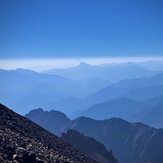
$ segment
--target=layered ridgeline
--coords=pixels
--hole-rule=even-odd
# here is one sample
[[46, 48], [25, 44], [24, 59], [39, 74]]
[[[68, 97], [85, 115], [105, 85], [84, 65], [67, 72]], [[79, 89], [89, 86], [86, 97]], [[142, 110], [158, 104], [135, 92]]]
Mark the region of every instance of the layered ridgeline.
[[106, 86], [110, 84], [110, 82], [104, 79], [98, 78], [94, 78], [84, 79], [81, 81], [75, 81], [71, 79], [64, 77], [59, 76], [57, 75], [41, 74], [34, 71], [24, 69], [10, 70], [12, 71], [4, 70], [0, 69], [0, 77], [1, 81], [0, 88], [0, 94], [1, 102], [8, 106], [17, 112], [17, 113], [24, 114], [33, 108], [43, 106], [41, 105], [49, 106], [48, 104], [52, 102], [56, 102], [56, 101], [70, 97], [74, 97], [79, 98], [84, 97], [92, 93], [97, 91]]
[[23, 117], [10, 110], [1, 104], [0, 105], [0, 158], [0, 162], [16, 162], [33, 163], [54, 162], [84, 162], [82, 163], [91, 162], [97, 162], [92, 159], [89, 158], [83, 153], [71, 145], [65, 142], [56, 136], [39, 126], [34, 123], [26, 118]]
[[[163, 149], [163, 129], [156, 129], [148, 126], [141, 123], [130, 123], [119, 118], [114, 118], [103, 120], [95, 120], [90, 118], [82, 117], [72, 120], [69, 119], [62, 113], [59, 114], [63, 117], [58, 119], [56, 118], [58, 117], [55, 111], [49, 112], [44, 112], [42, 109], [40, 115], [40, 109], [32, 111], [25, 116], [29, 118], [39, 124], [42, 125], [51, 131], [55, 128], [55, 133], [60, 134], [67, 131], [69, 129], [77, 130], [79, 132], [85, 135], [93, 138], [105, 145], [108, 150], [112, 149], [115, 156], [120, 163], [132, 162], [133, 163], [148, 163], [146, 162], [155, 163], [163, 163], [163, 157], [162, 153]], [[56, 126], [60, 125], [60, 129], [56, 131]], [[66, 123], [64, 124], [62, 120], [63, 118]], [[55, 122], [55, 118], [57, 121], [57, 125]], [[46, 114], [46, 120], [44, 119]], [[71, 140], [68, 141], [71, 142]]]
[[[163, 95], [162, 95], [160, 96], [159, 96], [142, 101], [135, 100], [125, 97], [116, 98], [106, 102], [98, 104], [96, 104], [85, 110], [81, 111], [77, 113], [76, 114], [77, 117], [83, 116], [92, 118], [97, 120], [101, 120], [108, 119], [114, 117], [121, 118], [128, 121], [133, 122], [141, 122], [150, 126], [157, 128], [163, 128], [163, 99]], [[53, 111], [55, 110], [50, 111], [50, 115], [48, 111], [45, 112], [41, 109], [38, 109], [34, 110], [29, 114], [25, 115], [30, 118], [37, 123], [37, 121], [44, 127], [49, 129], [50, 131], [55, 133], [59, 130], [57, 129], [62, 129], [63, 124], [68, 122], [71, 119], [68, 119], [66, 115], [62, 116], [59, 111]], [[51, 124], [49, 123], [47, 127], [47, 121], [52, 122], [56, 124], [55, 127]], [[58, 121], [62, 122], [60, 125]]]
[[[18, 113], [23, 115], [33, 108], [44, 107], [50, 110], [56, 107], [55, 109], [64, 112], [68, 115], [72, 114], [75, 111], [86, 109], [96, 103], [103, 102], [121, 96], [131, 97], [138, 100], [145, 99], [159, 95], [161, 93], [159, 88], [152, 88], [153, 94], [148, 91], [152, 85], [162, 85], [162, 79], [158, 78], [153, 79], [150, 77], [159, 73], [159, 71], [153, 71], [149, 70], [138, 64], [132, 63], [110, 64], [107, 65], [93, 66], [83, 63], [81, 64], [73, 68], [55, 70], [52, 74], [38, 73], [34, 71], [23, 69], [12, 70], [10, 71], [4, 70], [0, 70], [1, 85], [0, 86], [0, 94], [1, 102], [11, 108]], [[150, 87], [148, 88], [144, 88], [146, 93], [142, 94], [141, 90], [133, 90], [137, 92], [135, 94], [131, 89], [137, 89], [141, 87]], [[140, 78], [140, 81], [135, 80], [131, 80], [134, 78]], [[126, 79], [125, 81], [119, 81]], [[115, 82], [119, 83], [113, 84]], [[145, 79], [150, 78], [152, 79]]]
[[[156, 72], [142, 65], [135, 63], [130, 62], [126, 63], [117, 63], [98, 65], [90, 65], [86, 63], [82, 62], [80, 64], [75, 67], [73, 67], [65, 69], [56, 69], [44, 71], [43, 73], [51, 74], [55, 74], [73, 79], [78, 80], [85, 79], [83, 78], [97, 77], [109, 80], [113, 82], [116, 82], [120, 80], [128, 78], [128, 79], [140, 77], [148, 77], [154, 75]], [[161, 69], [163, 67], [161, 67], [157, 69]], [[155, 65], [157, 64], [156, 62]]]
[[27, 109], [32, 108], [38, 106], [43, 103], [48, 103], [46, 102], [54, 101], [71, 96], [75, 96], [78, 97], [77, 92], [78, 91], [82, 94], [79, 89], [80, 87], [78, 83], [70, 79], [62, 77], [56, 75], [52, 75], [40, 74], [34, 71], [21, 69], [17, 69], [17, 70], [8, 71], [4, 70], [0, 70], [0, 74], [1, 82], [0, 88], [1, 92], [0, 91], [1, 102], [5, 104], [17, 112], [23, 114], [28, 111], [30, 111]]
[[159, 128], [163, 128], [163, 117], [163, 95], [148, 99], [144, 101], [140, 101], [131, 99], [126, 97], [116, 98], [112, 100], [103, 103], [97, 104], [96, 104], [85, 110], [78, 113], [78, 116], [84, 116], [99, 120], [108, 119], [108, 118], [117, 117], [122, 118], [129, 121], [134, 122], [142, 122], [153, 127]]
[[[69, 97], [67, 98], [56, 101], [54, 101], [41, 105], [42, 108], [45, 108], [50, 109], [48, 108], [54, 109], [54, 107], [61, 111], [65, 113], [72, 118], [74, 118], [83, 115], [78, 112], [89, 108], [93, 106], [94, 105], [110, 101], [118, 98], [122, 98], [124, 97], [132, 100], [139, 101], [144, 101], [148, 99], [163, 95], [163, 73], [158, 74], [151, 77], [146, 77], [122, 80], [117, 83], [110, 84], [109, 86], [105, 87], [94, 93], [84, 98]], [[75, 112], [74, 113], [76, 114], [69, 114], [71, 113]]]

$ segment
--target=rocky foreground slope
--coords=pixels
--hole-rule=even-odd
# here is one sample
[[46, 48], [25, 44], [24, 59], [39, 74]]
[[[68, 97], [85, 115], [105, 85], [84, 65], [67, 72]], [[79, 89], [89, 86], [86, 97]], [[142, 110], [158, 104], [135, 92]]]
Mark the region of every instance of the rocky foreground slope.
[[1, 103], [0, 106], [0, 158], [0, 162], [12, 162], [16, 163], [20, 162], [25, 163], [37, 163], [52, 162], [50, 163], [57, 162], [71, 162], [78, 163], [76, 162], [86, 163], [90, 163], [97, 162], [92, 159], [89, 158], [83, 153], [74, 147], [69, 144], [62, 141], [61, 139], [39, 126], [27, 119], [17, 114], [3, 105]]

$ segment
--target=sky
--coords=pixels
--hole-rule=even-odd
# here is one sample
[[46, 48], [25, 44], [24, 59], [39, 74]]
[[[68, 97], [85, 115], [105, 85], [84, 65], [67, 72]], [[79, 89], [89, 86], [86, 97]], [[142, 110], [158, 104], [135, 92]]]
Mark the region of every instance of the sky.
[[44, 65], [48, 63], [52, 58], [57, 68], [60, 57], [60, 64], [65, 64], [67, 59], [67, 67], [73, 60], [76, 65], [80, 58], [94, 58], [104, 60], [104, 58], [115, 58], [115, 60], [119, 60], [119, 58], [126, 58], [163, 57], [163, 0], [45, 0], [22, 0], [0, 0], [0, 68], [9, 67], [14, 67], [14, 65], [33, 64], [36, 68], [36, 63]]

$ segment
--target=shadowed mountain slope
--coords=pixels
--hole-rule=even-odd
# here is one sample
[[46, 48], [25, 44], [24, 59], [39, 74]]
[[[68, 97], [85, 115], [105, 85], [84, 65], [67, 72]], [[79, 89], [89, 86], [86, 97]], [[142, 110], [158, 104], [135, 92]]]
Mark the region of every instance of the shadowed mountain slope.
[[125, 163], [129, 162], [136, 163], [148, 163], [146, 162], [155, 163], [162, 163], [163, 161], [163, 157], [162, 153], [163, 149], [163, 130], [161, 129], [156, 129], [145, 125], [141, 123], [130, 123], [121, 119], [116, 118], [112, 118], [107, 120], [99, 121], [88, 118], [82, 117], [74, 120], [69, 124], [65, 130], [70, 129], [74, 129], [87, 136], [92, 137], [104, 144], [107, 149], [112, 149], [116, 158], [118, 159], [120, 163]]
[[158, 96], [153, 98], [151, 98], [145, 101], [144, 109], [142, 109], [139, 113], [135, 114], [129, 118], [129, 121], [139, 121], [154, 127], [159, 128], [163, 128], [163, 94], [162, 96]]
[[48, 112], [49, 111], [44, 111], [41, 108], [37, 109], [31, 111], [27, 114], [24, 116], [36, 123], [45, 128], [49, 131], [56, 134], [65, 126], [65, 124], [69, 123], [70, 121], [65, 114], [59, 111], [56, 111], [52, 110]]
[[84, 136], [84, 135], [80, 133], [75, 130], [69, 130], [65, 133], [62, 133], [62, 134], [61, 138], [65, 141], [73, 145], [90, 156], [97, 161], [101, 163], [118, 163], [118, 162], [113, 155], [112, 151], [107, 151], [103, 144], [102, 144], [94, 139], [90, 137]]
[[80, 112], [78, 115], [78, 117], [80, 116], [84, 116], [99, 120], [102, 120], [114, 117], [117, 117], [122, 118], [128, 121], [135, 122], [141, 122], [153, 127], [159, 128], [163, 128], [163, 95], [148, 99], [144, 101], [138, 101], [127, 98], [126, 97], [118, 98], [100, 104], [96, 104], [89, 108], [85, 110]]
[[137, 89], [133, 89], [128, 92], [125, 94], [123, 95], [126, 97], [136, 100], [144, 101], [144, 100], [158, 96], [162, 95], [163, 93], [163, 85], [155, 85], [157, 86], [143, 87]]
[[30, 163], [34, 163], [41, 162], [39, 163], [48, 162], [79, 162], [83, 163], [88, 162], [95, 162], [95, 161], [89, 158], [83, 153], [69, 144], [64, 142], [59, 138], [54, 135], [26, 118], [21, 116], [10, 110], [6, 107], [4, 105], [0, 104], [0, 158], [0, 162], [17, 162]]
[[[117, 83], [112, 84], [91, 95], [87, 97], [87, 100], [92, 101], [96, 101], [96, 103], [99, 103], [107, 101], [116, 97], [123, 96], [124, 96], [130, 91], [134, 89], [134, 90], [140, 88], [149, 87], [157, 89], [157, 87], [152, 87], [155, 86], [160, 86], [160, 90], [161, 89], [156, 96], [161, 94], [160, 93], [161, 90], [162, 90], [163, 91], [161, 86], [163, 82], [163, 73], [160, 73], [148, 78], [143, 77], [143, 78], [126, 79], [121, 81]], [[129, 94], [128, 97], [130, 97]], [[147, 96], [146, 100], [148, 98]], [[155, 96], [150, 96], [153, 97]], [[144, 98], [143, 99], [144, 101]]]
[[153, 127], [159, 128], [163, 128], [163, 95], [148, 99], [142, 102], [143, 101], [138, 101], [127, 98], [126, 97], [118, 98], [100, 104], [96, 104], [86, 110], [82, 111], [78, 114], [78, 118], [80, 116], [84, 116], [99, 120], [102, 120], [114, 117], [119, 117], [131, 122], [141, 122]]
[[86, 110], [82, 111], [79, 115], [80, 116], [84, 116], [99, 120], [107, 119], [110, 118], [115, 117], [124, 118], [126, 119], [136, 113], [139, 113], [141, 109], [142, 105], [142, 102], [134, 100], [124, 97], [120, 98], [116, 98], [107, 102], [102, 103], [100, 104], [96, 104]]
[[[163, 149], [163, 130], [161, 129], [156, 129], [148, 126], [141, 123], [130, 123], [126, 121], [119, 118], [114, 118], [103, 120], [96, 120], [89, 118], [83, 117], [78, 118], [70, 121], [61, 127], [63, 129], [58, 131], [57, 134], [60, 135], [64, 132], [65, 132], [69, 129], [77, 130], [79, 132], [85, 135], [93, 138], [105, 145], [105, 146], [108, 150], [112, 149], [115, 156], [118, 160], [121, 163], [131, 162], [134, 163], [148, 163], [146, 162], [155, 163], [162, 163], [163, 161], [163, 157], [162, 153]], [[152, 100], [156, 101], [154, 102], [152, 107], [155, 105], [159, 104], [161, 101], [157, 98]], [[55, 129], [56, 124], [54, 122], [53, 125]], [[59, 124], [63, 122], [58, 121], [58, 125]], [[150, 99], [149, 101], [149, 107], [150, 105]], [[39, 120], [37, 122], [39, 125]]]

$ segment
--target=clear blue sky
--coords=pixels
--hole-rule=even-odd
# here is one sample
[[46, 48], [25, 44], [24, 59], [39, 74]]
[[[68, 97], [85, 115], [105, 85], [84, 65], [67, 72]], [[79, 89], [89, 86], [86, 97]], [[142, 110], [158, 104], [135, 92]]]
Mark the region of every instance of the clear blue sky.
[[0, 0], [0, 59], [7, 59], [30, 58], [73, 57], [110, 57], [143, 56], [163, 56], [163, 0], [25, 0]]

